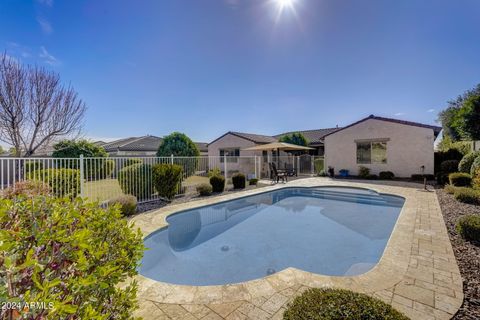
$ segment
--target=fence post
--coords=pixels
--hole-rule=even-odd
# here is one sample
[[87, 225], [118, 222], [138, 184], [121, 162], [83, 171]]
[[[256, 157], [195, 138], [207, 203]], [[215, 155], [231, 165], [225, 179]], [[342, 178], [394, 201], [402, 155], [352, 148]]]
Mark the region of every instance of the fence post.
[[225, 180], [227, 180], [227, 158], [225, 153], [224, 155], [224, 170]]
[[84, 157], [82, 153], [80, 156], [79, 164], [80, 168], [80, 195], [83, 199], [84, 195]]
[[174, 162], [174, 156], [175, 155], [171, 154], [171, 163], [173, 166]]

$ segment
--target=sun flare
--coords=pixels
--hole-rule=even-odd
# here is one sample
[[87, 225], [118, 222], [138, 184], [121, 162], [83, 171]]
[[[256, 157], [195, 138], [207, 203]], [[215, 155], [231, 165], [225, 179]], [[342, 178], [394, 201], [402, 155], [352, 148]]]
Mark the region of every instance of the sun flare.
[[281, 10], [288, 9], [288, 8], [292, 9], [294, 7], [295, 1], [296, 0], [275, 0], [277, 4], [280, 9]]

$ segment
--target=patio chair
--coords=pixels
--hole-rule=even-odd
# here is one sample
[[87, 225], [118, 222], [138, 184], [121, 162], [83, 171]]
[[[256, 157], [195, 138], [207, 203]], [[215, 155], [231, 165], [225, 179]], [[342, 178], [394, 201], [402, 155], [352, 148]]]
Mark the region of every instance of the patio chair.
[[276, 181], [277, 184], [281, 178], [283, 182], [287, 182], [287, 172], [284, 170], [277, 170], [276, 165], [274, 162], [270, 163], [269, 164], [271, 171], [271, 177], [272, 181]]
[[287, 174], [287, 176], [298, 176], [296, 169], [295, 169], [293, 164], [291, 164], [285, 163], [285, 170]]

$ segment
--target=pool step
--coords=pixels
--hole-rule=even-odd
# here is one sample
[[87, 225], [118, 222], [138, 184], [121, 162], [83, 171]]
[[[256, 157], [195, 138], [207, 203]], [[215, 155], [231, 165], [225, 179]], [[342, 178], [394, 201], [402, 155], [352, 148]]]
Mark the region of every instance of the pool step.
[[305, 195], [313, 196], [326, 199], [353, 202], [365, 204], [381, 205], [396, 206], [402, 206], [403, 201], [389, 198], [388, 199], [380, 195], [376, 194], [370, 194], [345, 192], [313, 189], [305, 193]]

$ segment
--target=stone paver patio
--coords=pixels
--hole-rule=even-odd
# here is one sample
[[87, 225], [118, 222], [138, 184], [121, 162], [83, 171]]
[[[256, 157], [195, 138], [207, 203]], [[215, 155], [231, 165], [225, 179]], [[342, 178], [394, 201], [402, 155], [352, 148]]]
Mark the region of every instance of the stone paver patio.
[[219, 202], [288, 186], [348, 186], [369, 188], [381, 193], [400, 195], [406, 199], [405, 203], [380, 262], [370, 271], [359, 276], [343, 277], [325, 276], [290, 268], [264, 278], [238, 284], [200, 287], [175, 285], [155, 281], [139, 275], [135, 278], [139, 284], [138, 296], [141, 308], [134, 315], [150, 319], [281, 319], [286, 306], [294, 297], [311, 287], [337, 287], [365, 293], [387, 302], [412, 319], [451, 319], [463, 302], [462, 281], [435, 193], [423, 191], [421, 185], [403, 182], [371, 182], [347, 180], [332, 180], [325, 178], [308, 178], [274, 186], [195, 201], [165, 207], [155, 211], [138, 215], [132, 219], [146, 236], [157, 229], [168, 226], [164, 219], [174, 212]]

